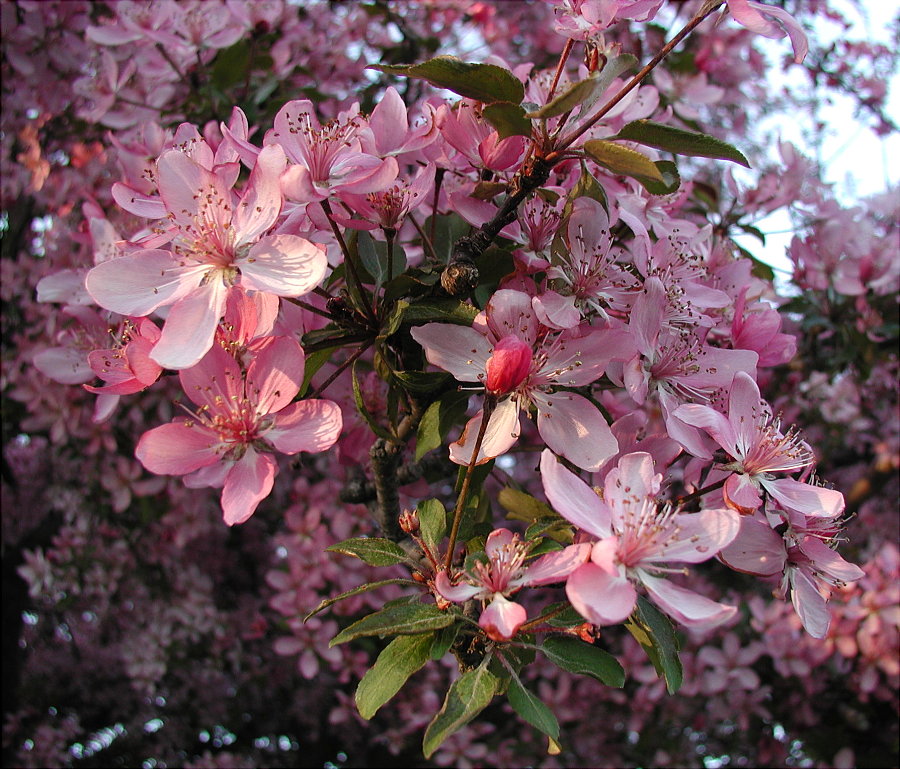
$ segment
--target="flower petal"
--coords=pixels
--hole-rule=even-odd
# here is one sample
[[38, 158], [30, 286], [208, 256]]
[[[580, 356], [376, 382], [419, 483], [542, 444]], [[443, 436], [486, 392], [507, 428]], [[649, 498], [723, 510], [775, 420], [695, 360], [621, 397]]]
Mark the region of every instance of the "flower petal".
[[547, 554], [537, 559], [526, 568], [521, 584], [536, 586], [544, 585], [562, 581], [570, 574], [589, 559], [591, 552], [591, 546], [589, 542], [569, 546], [560, 551]]
[[241, 285], [246, 288], [253, 289], [287, 297], [302, 296], [312, 291], [322, 281], [328, 268], [328, 263], [324, 250], [304, 238], [294, 235], [283, 234], [263, 238], [251, 248], [246, 258], [237, 261], [241, 274]]
[[520, 626], [525, 623], [527, 616], [526, 610], [519, 604], [508, 600], [500, 594], [496, 594], [487, 608], [483, 611], [479, 620], [479, 625], [492, 640], [499, 641], [508, 640], [514, 636]]
[[603, 462], [618, 452], [618, 442], [600, 411], [584, 397], [570, 392], [561, 391], [550, 395], [535, 393], [533, 397], [538, 413], [537, 426], [541, 437], [554, 452], [586, 470], [597, 471]]
[[545, 493], [553, 508], [565, 518], [579, 528], [601, 539], [611, 535], [611, 514], [609, 508], [585, 482], [557, 461], [551, 451], [546, 449], [541, 453], [540, 472]]
[[294, 454], [301, 451], [310, 452], [319, 452], [327, 450], [338, 440], [342, 427], [342, 414], [339, 406], [332, 401], [321, 399], [311, 399], [294, 403], [278, 413], [274, 427], [264, 435], [278, 451], [288, 454]]
[[273, 456], [256, 452], [252, 447], [249, 447], [243, 457], [232, 466], [226, 477], [221, 499], [225, 523], [229, 526], [245, 522], [255, 511], [258, 505], [271, 491], [277, 471], [277, 465]]
[[[511, 397], [498, 403], [491, 414], [478, 455], [476, 464], [481, 464], [506, 452], [518, 439], [520, 431], [518, 405]], [[479, 411], [466, 425], [460, 438], [450, 445], [450, 460], [457, 464], [468, 465], [471, 460], [473, 446], [481, 426], [484, 411]]]
[[216, 451], [218, 435], [197, 423], [190, 427], [186, 422], [174, 422], [151, 429], [142, 435], [135, 450], [136, 457], [148, 471], [158, 474], [183, 475], [219, 461], [219, 456]]
[[637, 593], [627, 578], [621, 575], [612, 575], [593, 563], [586, 563], [573, 572], [569, 577], [566, 586], [566, 593], [573, 606], [582, 616], [595, 625], [608, 625], [622, 623], [633, 611], [637, 598]]
[[492, 353], [492, 345], [484, 335], [469, 327], [460, 325], [439, 323], [431, 323], [412, 328], [411, 335], [425, 350], [426, 357], [430, 363], [450, 373], [459, 381], [470, 382], [481, 381], [485, 376], [487, 362]]
[[212, 347], [219, 320], [224, 312], [228, 289], [221, 278], [216, 276], [202, 287], [174, 304], [169, 312], [160, 338], [149, 356], [163, 367], [178, 370], [188, 368], [197, 364]]
[[667, 580], [651, 576], [642, 570], [638, 570], [641, 581], [654, 601], [662, 610], [681, 623], [693, 627], [712, 627], [728, 620], [738, 611], [736, 607], [715, 602], [699, 594], [676, 585]]

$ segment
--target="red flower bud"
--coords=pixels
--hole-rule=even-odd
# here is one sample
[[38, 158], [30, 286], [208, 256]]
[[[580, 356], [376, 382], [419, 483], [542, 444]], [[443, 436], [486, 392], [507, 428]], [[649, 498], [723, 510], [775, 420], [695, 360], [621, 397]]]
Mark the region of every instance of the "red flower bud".
[[502, 339], [494, 346], [492, 356], [487, 360], [486, 369], [487, 376], [485, 383], [488, 393], [503, 394], [510, 392], [523, 382], [530, 372], [532, 360], [532, 347], [513, 334]]

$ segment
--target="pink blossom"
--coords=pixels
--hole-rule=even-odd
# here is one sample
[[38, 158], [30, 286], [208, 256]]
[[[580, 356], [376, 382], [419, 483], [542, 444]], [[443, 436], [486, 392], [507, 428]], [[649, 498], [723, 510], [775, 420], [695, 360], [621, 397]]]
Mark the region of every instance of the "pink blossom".
[[190, 475], [186, 482], [192, 486], [224, 485], [221, 501], [226, 524], [245, 522], [271, 490], [278, 469], [271, 451], [289, 454], [324, 451], [332, 446], [340, 434], [342, 422], [339, 406], [328, 400], [307, 400], [291, 403], [303, 380], [304, 354], [298, 343], [286, 337], [273, 337], [250, 364], [244, 376], [237, 362], [219, 346], [214, 346], [197, 365], [180, 373], [181, 386], [198, 408], [190, 419], [180, 418], [169, 424], [152, 429], [143, 435], [137, 446], [136, 455], [148, 470], [157, 474]]
[[372, 134], [359, 116], [350, 114], [324, 125], [320, 123], [310, 100], [296, 100], [287, 103], [275, 116], [273, 128], [266, 136], [264, 144], [268, 145], [279, 144], [292, 164], [284, 174], [282, 184], [285, 196], [290, 199], [302, 203], [325, 200], [338, 191], [356, 194], [364, 194], [385, 189], [396, 179], [399, 169], [396, 159], [389, 157], [382, 159], [364, 151], [362, 145], [363, 134]]
[[[538, 432], [548, 446], [580, 467], [595, 470], [618, 449], [616, 441], [601, 413], [583, 396], [555, 388], [589, 384], [602, 376], [610, 358], [627, 355], [630, 344], [626, 333], [612, 329], [590, 329], [580, 333], [553, 333], [539, 322], [531, 297], [521, 292], [505, 289], [496, 292], [471, 327], [434, 323], [412, 329], [412, 337], [424, 347], [428, 361], [453, 374], [461, 382], [482, 382], [494, 396], [503, 396], [492, 410], [478, 457], [480, 463], [506, 452], [519, 436], [519, 410], [536, 406]], [[460, 464], [468, 464], [483, 415], [480, 411], [468, 424], [459, 440], [451, 446], [451, 459]]]
[[661, 506], [657, 500], [663, 475], [653, 473], [653, 460], [649, 454], [637, 452], [623, 456], [606, 477], [602, 498], [582, 480], [565, 468], [545, 449], [541, 459], [541, 474], [545, 492], [552, 505], [566, 519], [599, 540], [592, 547], [590, 560], [572, 573], [567, 580], [566, 593], [573, 605], [586, 619], [597, 625], [616, 624], [625, 620], [633, 610], [638, 596], [632, 582], [642, 585], [659, 607], [683, 624], [705, 626], [721, 623], [733, 615], [737, 609], [713, 601], [685, 588], [673, 584], [658, 575], [674, 571], [666, 563], [698, 563], [709, 559], [734, 539], [738, 532], [739, 518], [733, 511], [708, 509], [696, 514], [681, 513], [669, 506]]
[[679, 406], [674, 412], [675, 417], [686, 423], [703, 429], [725, 450], [732, 460], [724, 467], [732, 473], [725, 482], [724, 491], [726, 502], [739, 511], [748, 513], [758, 509], [762, 502], [759, 492], [763, 490], [788, 509], [808, 516], [837, 517], [844, 509], [843, 496], [838, 492], [788, 478], [776, 478], [774, 474], [791, 472], [812, 466], [814, 459], [811, 449], [792, 429], [782, 434], [779, 420], [773, 416], [767, 404], [761, 400], [758, 387], [750, 375], [740, 372], [735, 375], [729, 394], [727, 416], [706, 405], [690, 404]]
[[510, 640], [527, 618], [526, 610], [519, 604], [506, 598], [525, 586], [539, 586], [562, 581], [588, 558], [590, 547], [586, 544], [569, 546], [562, 550], [542, 556], [526, 566], [525, 562], [533, 543], [522, 541], [518, 535], [504, 528], [493, 530], [487, 538], [485, 546], [486, 561], [475, 561], [471, 570], [463, 574], [464, 583], [456, 584], [443, 569], [435, 577], [435, 587], [442, 597], [455, 602], [462, 602], [475, 598], [490, 602], [481, 614], [479, 624], [491, 638], [498, 641]]
[[174, 250], [149, 249], [112, 259], [93, 268], [85, 279], [88, 291], [100, 306], [131, 316], [143, 316], [171, 304], [160, 339], [151, 356], [162, 366], [178, 369], [193, 366], [210, 348], [230, 290], [236, 285], [281, 296], [300, 296], [312, 290], [322, 279], [328, 264], [322, 251], [304, 238], [292, 235], [266, 235], [280, 213], [282, 201], [278, 181], [284, 166], [284, 154], [279, 147], [267, 147], [261, 152], [247, 186], [240, 198], [229, 188], [236, 176], [223, 165], [212, 172], [177, 149], [164, 153], [158, 163], [160, 193], [171, 222]]
[[756, 33], [771, 38], [782, 38], [789, 35], [794, 51], [794, 62], [798, 64], [802, 63], [808, 51], [808, 43], [805, 33], [799, 23], [788, 13], [784, 9], [770, 6], [753, 0], [726, 0], [730, 12], [736, 21]]
[[123, 322], [116, 347], [108, 349], [92, 351], [88, 356], [88, 362], [94, 373], [107, 384], [97, 387], [84, 384], [85, 389], [96, 394], [108, 394], [123, 395], [139, 392], [154, 383], [162, 372], [162, 368], [149, 356], [160, 337], [160, 329], [148, 318], [141, 318], [134, 321], [127, 319]]

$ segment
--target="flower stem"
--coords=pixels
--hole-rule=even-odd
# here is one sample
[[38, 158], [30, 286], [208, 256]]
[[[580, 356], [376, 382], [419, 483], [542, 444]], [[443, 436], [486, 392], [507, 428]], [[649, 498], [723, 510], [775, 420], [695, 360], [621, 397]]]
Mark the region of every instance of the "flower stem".
[[451, 566], [464, 506], [467, 498], [472, 476], [491, 415], [496, 405], [496, 398], [488, 394], [484, 403], [482, 418], [478, 434], [473, 447], [472, 455], [467, 468], [454, 512], [454, 516], [449, 539], [448, 547], [445, 558], [444, 569], [449, 570]]
[[721, 1], [713, 1], [705, 4], [698, 12], [633, 78], [589, 120], [584, 123], [575, 131], [563, 140], [555, 152], [561, 152], [568, 148], [579, 138], [587, 132], [605, 116], [653, 70], [675, 47], [721, 5]]
[[332, 208], [327, 200], [321, 200], [320, 204], [324, 212], [342, 252], [344, 259], [344, 263], [350, 275], [356, 284], [361, 298], [364, 305], [364, 309], [366, 314], [374, 326], [377, 322], [375, 314], [357, 271], [356, 266], [350, 254], [349, 249], [337, 224], [333, 218]]
[[727, 479], [725, 478], [691, 493], [674, 500], [676, 505], [681, 505], [699, 498], [705, 494], [723, 487]]

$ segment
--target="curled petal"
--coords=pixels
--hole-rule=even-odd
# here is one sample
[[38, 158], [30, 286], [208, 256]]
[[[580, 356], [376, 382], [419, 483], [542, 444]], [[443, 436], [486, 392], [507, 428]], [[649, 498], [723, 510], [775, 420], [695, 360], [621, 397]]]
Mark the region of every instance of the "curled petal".
[[[476, 464], [482, 464], [493, 458], [506, 452], [518, 439], [520, 430], [518, 405], [511, 397], [498, 403], [491, 414], [478, 455]], [[479, 411], [467, 424], [460, 438], [450, 446], [450, 458], [454, 463], [466, 465], [471, 461], [472, 452], [483, 418], [483, 411]]]
[[675, 585], [667, 580], [651, 576], [643, 571], [639, 571], [640, 578], [653, 601], [664, 611], [682, 624], [695, 627], [713, 627], [731, 618], [737, 611], [736, 607], [715, 602], [697, 593]]
[[496, 594], [487, 608], [483, 611], [479, 620], [479, 625], [492, 640], [499, 641], [508, 640], [514, 636], [520, 626], [525, 623], [527, 616], [526, 610], [520, 605], [507, 599], [500, 594]]
[[459, 603], [469, 600], [484, 593], [484, 588], [463, 582], [458, 585], [453, 585], [445, 570], [438, 572], [435, 578], [435, 589], [447, 600]]

